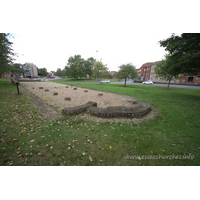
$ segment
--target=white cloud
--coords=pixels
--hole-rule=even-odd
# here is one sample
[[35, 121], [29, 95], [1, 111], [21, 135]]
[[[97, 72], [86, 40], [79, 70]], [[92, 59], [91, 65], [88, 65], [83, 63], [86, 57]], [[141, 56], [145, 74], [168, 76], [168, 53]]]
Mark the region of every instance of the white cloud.
[[[19, 32], [13, 40], [15, 53], [24, 54], [19, 57], [22, 63], [28, 62], [32, 62], [40, 68], [45, 67], [50, 71], [59, 68], [64, 68], [69, 57], [79, 53], [84, 58], [92, 57], [96, 58], [96, 50], [98, 50], [98, 58], [102, 58], [102, 61], [107, 64], [110, 70], [118, 70], [118, 65], [132, 62], [138, 69], [144, 62], [153, 62], [162, 59], [165, 53], [164, 48], [159, 46], [158, 41], [170, 37], [172, 32], [185, 32], [179, 29], [184, 26], [191, 27], [187, 16], [183, 15], [188, 10], [190, 5], [182, 3], [181, 12], [181, 18], [186, 24], [181, 23], [177, 10], [179, 3], [172, 1], [165, 1], [165, 3], [155, 0], [149, 1], [139, 1], [136, 3], [126, 0], [120, 1], [104, 0], [98, 1], [92, 0], [79, 1], [75, 0], [71, 1], [40, 1], [34, 1], [28, 4], [23, 0], [16, 2], [14, 1], [9, 11], [15, 16], [7, 19], [6, 24], [9, 24], [9, 28], [4, 32]], [[195, 14], [197, 10], [193, 3], [192, 9], [193, 9], [192, 15], [195, 19]], [[23, 5], [23, 9], [15, 9], [19, 4]]]

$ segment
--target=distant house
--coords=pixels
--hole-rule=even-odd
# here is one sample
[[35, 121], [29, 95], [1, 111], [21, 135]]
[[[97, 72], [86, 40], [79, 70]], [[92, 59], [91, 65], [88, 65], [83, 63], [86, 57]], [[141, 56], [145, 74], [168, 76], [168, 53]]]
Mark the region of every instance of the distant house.
[[51, 77], [51, 73], [49, 73], [45, 76], [50, 77]]
[[[155, 70], [156, 65], [159, 61], [158, 62], [154, 62], [151, 67], [150, 78], [151, 81], [156, 82], [167, 83], [169, 82], [161, 77], [158, 77], [155, 73], [154, 68]], [[179, 83], [179, 79], [173, 79], [172, 78], [171, 83]]]
[[9, 79], [11, 77], [11, 73], [6, 73], [6, 72], [2, 74], [1, 77], [1, 78], [5, 79]]
[[181, 77], [179, 81], [179, 83], [190, 84], [200, 84], [200, 76], [187, 76], [181, 75]]
[[23, 68], [25, 71], [24, 76], [27, 78], [32, 78], [30, 77], [34, 78], [37, 78], [38, 76], [37, 66], [32, 63], [25, 63], [25, 66], [24, 64]]
[[149, 62], [144, 64], [138, 69], [137, 68], [137, 73], [139, 80], [146, 80], [144, 81], [149, 80], [150, 80], [151, 64], [152, 66], [153, 62]]
[[110, 71], [109, 73], [111, 74], [112, 78], [114, 78], [116, 71]]

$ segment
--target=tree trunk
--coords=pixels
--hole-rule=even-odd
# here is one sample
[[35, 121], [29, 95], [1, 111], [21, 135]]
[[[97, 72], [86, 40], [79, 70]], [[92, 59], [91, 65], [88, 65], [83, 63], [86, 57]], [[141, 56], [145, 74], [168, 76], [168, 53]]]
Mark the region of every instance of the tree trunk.
[[125, 82], [124, 87], [126, 87], [126, 79], [125, 77]]
[[169, 90], [169, 87], [171, 80], [169, 80], [167, 90]]

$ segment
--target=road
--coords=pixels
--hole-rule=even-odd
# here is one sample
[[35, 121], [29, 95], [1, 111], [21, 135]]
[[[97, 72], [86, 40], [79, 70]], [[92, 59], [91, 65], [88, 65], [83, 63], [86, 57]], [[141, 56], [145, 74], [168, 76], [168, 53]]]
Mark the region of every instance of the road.
[[[170, 84], [170, 87], [183, 88], [196, 89], [200, 89], [200, 86], [193, 85], [195, 86], [191, 85], [184, 85]], [[153, 85], [146, 85], [150, 87], [157, 86], [167, 87], [167, 84], [158, 84], [154, 83]], [[127, 84], [142, 85], [144, 84], [141, 83], [133, 83], [127, 82]], [[124, 84], [124, 82], [110, 82], [113, 84]]]
[[[184, 85], [170, 84], [170, 87], [181, 88], [196, 89], [200, 89], [200, 86], [192, 85]], [[167, 87], [167, 84], [158, 84], [154, 83], [154, 85], [146, 85], [150, 87], [156, 86]], [[62, 79], [59, 77], [55, 77], [55, 79], [42, 78], [41, 81], [44, 81], [45, 79], [49, 80]], [[137, 83], [127, 82], [127, 86], [129, 84], [138, 85], [142, 85], [142, 83]], [[110, 84], [124, 84], [124, 82], [110, 82]], [[93, 84], [97, 82], [72, 82], [75, 83], [89, 83]], [[106, 84], [108, 83], [103, 83]], [[99, 85], [99, 82], [98, 83]]]

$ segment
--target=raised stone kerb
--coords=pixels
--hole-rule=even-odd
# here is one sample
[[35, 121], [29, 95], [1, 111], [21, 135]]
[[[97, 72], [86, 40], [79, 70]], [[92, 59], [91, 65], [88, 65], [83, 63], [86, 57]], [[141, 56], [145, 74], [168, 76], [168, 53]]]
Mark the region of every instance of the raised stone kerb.
[[132, 106], [110, 106], [105, 108], [101, 108], [89, 107], [87, 110], [88, 113], [92, 115], [95, 115], [99, 117], [117, 118], [122, 117], [134, 117], [139, 118], [147, 114], [151, 111], [151, 106], [148, 104], [143, 102], [139, 102], [141, 103], [135, 104]]
[[92, 107], [97, 107], [97, 103], [95, 102], [89, 101], [89, 102], [83, 105], [74, 107], [70, 107], [68, 108], [62, 109], [62, 113], [66, 114], [67, 115], [72, 115], [79, 114], [87, 110], [87, 108]]

